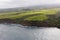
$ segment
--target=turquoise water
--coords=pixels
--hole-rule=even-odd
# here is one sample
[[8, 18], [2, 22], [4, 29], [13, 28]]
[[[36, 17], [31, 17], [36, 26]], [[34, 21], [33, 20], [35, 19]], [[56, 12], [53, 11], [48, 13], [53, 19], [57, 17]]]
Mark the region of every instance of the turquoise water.
[[21, 25], [15, 24], [0, 24], [0, 40], [60, 40], [60, 29], [56, 28], [28, 28]]

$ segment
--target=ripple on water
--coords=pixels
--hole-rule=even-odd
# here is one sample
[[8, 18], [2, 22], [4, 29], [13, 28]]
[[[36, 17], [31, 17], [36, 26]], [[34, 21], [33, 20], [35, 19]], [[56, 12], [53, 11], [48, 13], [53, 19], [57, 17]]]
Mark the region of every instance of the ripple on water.
[[[7, 24], [9, 25], [5, 24], [0, 24], [0, 40], [60, 40], [60, 29], [54, 28], [50, 27], [52, 28], [43, 28], [45, 27], [41, 28], [24, 28], [24, 26], [17, 24]], [[23, 28], [22, 29], [22, 27], [23, 27]]]

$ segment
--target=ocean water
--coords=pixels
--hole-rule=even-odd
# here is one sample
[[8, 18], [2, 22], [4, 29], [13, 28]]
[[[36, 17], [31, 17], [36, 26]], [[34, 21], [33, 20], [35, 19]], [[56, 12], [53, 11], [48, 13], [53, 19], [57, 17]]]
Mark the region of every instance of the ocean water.
[[0, 24], [0, 40], [60, 40], [60, 29], [51, 27], [52, 28], [46, 28], [48, 27], [44, 28], [46, 27], [41, 28], [43, 27], [39, 28], [33, 28], [25, 26], [24, 26], [17, 24]]

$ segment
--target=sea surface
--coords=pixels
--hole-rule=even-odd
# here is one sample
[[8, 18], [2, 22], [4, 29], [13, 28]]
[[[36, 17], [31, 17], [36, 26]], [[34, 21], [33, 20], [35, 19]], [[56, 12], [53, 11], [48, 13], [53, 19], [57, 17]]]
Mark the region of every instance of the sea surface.
[[53, 27], [49, 27], [51, 28], [46, 27], [34, 28], [26, 26], [24, 26], [17, 24], [0, 24], [0, 40], [60, 40], [60, 29]]

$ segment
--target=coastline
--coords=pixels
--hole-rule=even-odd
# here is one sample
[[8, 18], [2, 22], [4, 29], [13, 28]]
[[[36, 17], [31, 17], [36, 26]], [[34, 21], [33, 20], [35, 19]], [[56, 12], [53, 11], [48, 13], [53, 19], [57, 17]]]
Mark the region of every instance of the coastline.
[[47, 21], [26, 21], [28, 20], [23, 21], [19, 21], [17, 22], [16, 20], [10, 19], [0, 19], [0, 25], [2, 23], [13, 24], [11, 23], [16, 24], [20, 24], [24, 26], [31, 26], [42, 27], [56, 27], [60, 28], [60, 25], [54, 24], [55, 23], [50, 23]]

